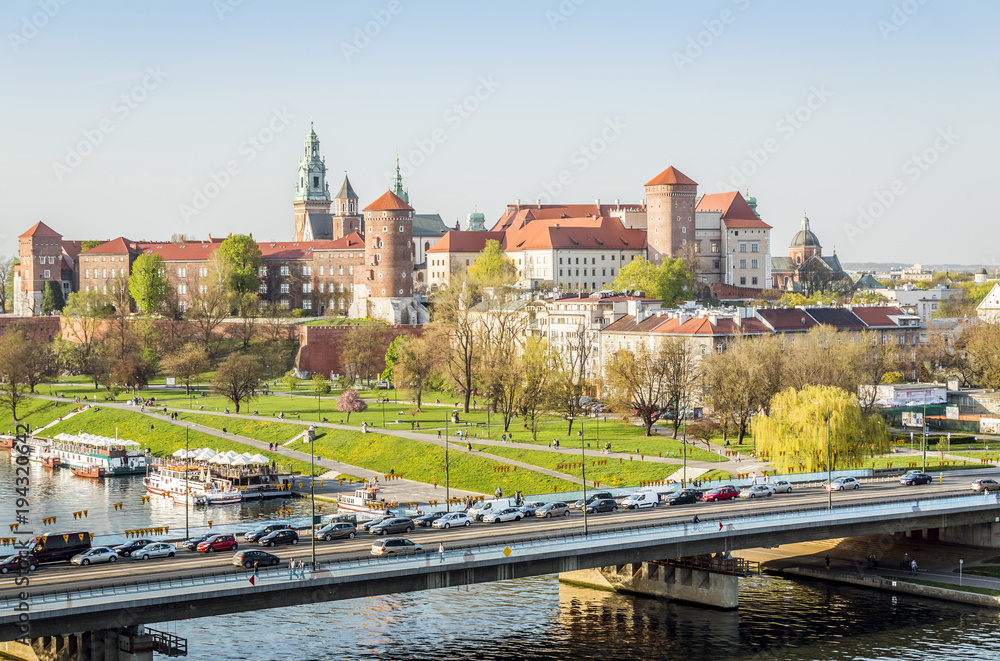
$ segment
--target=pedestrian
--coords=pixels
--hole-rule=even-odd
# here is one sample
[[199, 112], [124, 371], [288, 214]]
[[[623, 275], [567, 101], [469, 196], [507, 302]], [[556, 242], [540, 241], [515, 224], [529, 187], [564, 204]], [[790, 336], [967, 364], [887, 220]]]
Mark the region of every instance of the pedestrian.
[[867, 559], [867, 568], [870, 569], [873, 567], [873, 558], [872, 554], [868, 554]]
[[295, 576], [295, 569], [296, 561], [294, 557], [289, 560], [289, 579], [293, 579]]
[[699, 523], [700, 523], [700, 518], [696, 515], [694, 515], [692, 523], [696, 524]]
[[830, 556], [828, 555], [826, 555], [825, 560], [825, 564], [827, 569], [830, 569]]
[[437, 438], [440, 439], [442, 435], [440, 430], [438, 430], [437, 433]]
[[258, 572], [259, 560], [255, 560], [254, 563], [253, 568], [253, 572], [255, 576]]
[[441, 543], [440, 541], [439, 546], [440, 562], [443, 563], [444, 561], [444, 557], [445, 549], [442, 541]]
[[467, 442], [468, 451], [470, 452], [472, 451], [472, 447], [471, 442]]
[[911, 572], [914, 576], [918, 574], [918, 568], [917, 563], [915, 559], [914, 559], [912, 560], [911, 561]]

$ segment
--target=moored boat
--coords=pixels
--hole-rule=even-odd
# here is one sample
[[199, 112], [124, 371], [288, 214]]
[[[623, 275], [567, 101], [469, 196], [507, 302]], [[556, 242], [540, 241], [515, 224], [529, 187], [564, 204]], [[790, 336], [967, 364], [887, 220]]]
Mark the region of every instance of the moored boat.
[[74, 466], [68, 466], [71, 473], [77, 476], [95, 479], [99, 479], [105, 477], [105, 470], [103, 467], [96, 465], [92, 465], [85, 468]]
[[[122, 440], [82, 433], [75, 435], [60, 433], [53, 439], [45, 441], [44, 445], [40, 450], [42, 461], [46, 463], [49, 457], [57, 458], [61, 466], [79, 469], [84, 476], [91, 477], [90, 470], [93, 466], [103, 469], [97, 477], [107, 477], [145, 473], [150, 455], [138, 449], [140, 444], [130, 440]], [[33, 439], [40, 442], [45, 439]]]
[[343, 494], [337, 496], [338, 511], [355, 512], [383, 512], [385, 508], [385, 504], [384, 500], [379, 500], [378, 495], [380, 491], [378, 487], [371, 486], [364, 488], [355, 490], [353, 495]]
[[17, 438], [13, 436], [0, 436], [0, 449], [12, 449]]
[[276, 472], [268, 466], [227, 467], [200, 462], [196, 464], [154, 459], [143, 482], [149, 493], [156, 495], [178, 496], [179, 503], [185, 503], [185, 493], [190, 493], [194, 498], [204, 497], [206, 504], [230, 504], [253, 499], [266, 499], [291, 496], [292, 474]]
[[61, 463], [61, 457], [51, 454], [47, 454], [42, 457], [42, 461], [43, 465], [49, 468], [56, 468], [60, 467]]

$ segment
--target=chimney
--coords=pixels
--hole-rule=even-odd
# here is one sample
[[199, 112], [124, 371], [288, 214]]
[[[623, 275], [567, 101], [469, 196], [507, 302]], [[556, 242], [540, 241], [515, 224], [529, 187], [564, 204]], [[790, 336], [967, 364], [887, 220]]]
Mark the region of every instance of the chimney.
[[616, 208], [619, 207], [620, 207], [620, 199], [616, 198], [615, 200], [615, 204]]
[[536, 198], [536, 205], [538, 209], [541, 209], [541, 203], [540, 198]]
[[688, 317], [686, 313], [679, 313], [678, 316], [679, 325], [683, 325], [688, 319]]
[[597, 198], [595, 203], [598, 210], [599, 211], [600, 211], [600, 207], [601, 205], [600, 200], [601, 199]]
[[516, 208], [519, 212], [521, 205], [521, 200], [522, 199], [518, 198], [516, 200]]

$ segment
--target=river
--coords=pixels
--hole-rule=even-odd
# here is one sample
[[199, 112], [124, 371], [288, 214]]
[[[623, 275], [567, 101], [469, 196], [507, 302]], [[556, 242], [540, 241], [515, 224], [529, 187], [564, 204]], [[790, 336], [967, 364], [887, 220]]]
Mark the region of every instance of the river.
[[[560, 584], [553, 575], [474, 586], [311, 605], [152, 625], [189, 639], [189, 658], [301, 661], [381, 659], [595, 659], [770, 660], [904, 660], [966, 661], [970, 659], [1000, 659], [1000, 614], [986, 609], [845, 587], [759, 576], [740, 580], [740, 611], [724, 612]], [[96, 533], [98, 541], [118, 541], [126, 529], [170, 525], [172, 530], [184, 530], [184, 508], [156, 498], [141, 504], [142, 484], [139, 478], [111, 479], [97, 482], [31, 465], [31, 520], [57, 515], [58, 530], [85, 529]], [[308, 500], [294, 499], [190, 511], [192, 531], [207, 530], [208, 520], [244, 528], [287, 508], [305, 526]], [[1, 526], [13, 523], [13, 465], [4, 459], [0, 464]], [[73, 519], [73, 512], [88, 510], [86, 520]], [[120, 511], [112, 505], [126, 503]]]

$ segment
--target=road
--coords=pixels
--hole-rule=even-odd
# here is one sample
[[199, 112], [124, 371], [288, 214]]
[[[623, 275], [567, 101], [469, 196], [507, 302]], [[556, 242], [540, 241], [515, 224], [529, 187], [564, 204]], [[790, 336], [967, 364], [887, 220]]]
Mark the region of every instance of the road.
[[[78, 567], [65, 562], [42, 565], [30, 578], [30, 592], [55, 592], [106, 585], [226, 572], [246, 572], [231, 564], [232, 552], [206, 554], [180, 549], [174, 558], [139, 560], [123, 558], [112, 564]], [[675, 522], [689, 520], [696, 515], [703, 521], [723, 521], [728, 517], [769, 510], [824, 508], [829, 496], [821, 487], [798, 487], [791, 493], [759, 499], [696, 504], [588, 515], [588, 530], [594, 532], [614, 528]], [[504, 543], [513, 544], [531, 537], [568, 535], [583, 532], [583, 516], [577, 509], [569, 516], [550, 520], [534, 519], [498, 524], [477, 523], [467, 528], [445, 530], [418, 528], [406, 536], [424, 547], [427, 552], [436, 552], [441, 542], [450, 550], [464, 546]], [[899, 486], [898, 479], [866, 482], [858, 491], [833, 493], [834, 506], [879, 501], [911, 499], [915, 497], [970, 494], [969, 482], [977, 477], [995, 476], [996, 469], [977, 469], [944, 473], [944, 482], [912, 487]], [[353, 540], [316, 541], [317, 561], [321, 563], [367, 557], [375, 537], [359, 530], [358, 537]], [[310, 562], [311, 549], [308, 531], [300, 531], [300, 544], [266, 549], [282, 558], [284, 568], [290, 558]], [[0, 599], [13, 596], [25, 588], [15, 586], [11, 574], [0, 578]], [[256, 544], [240, 540], [240, 549], [259, 548]]]

